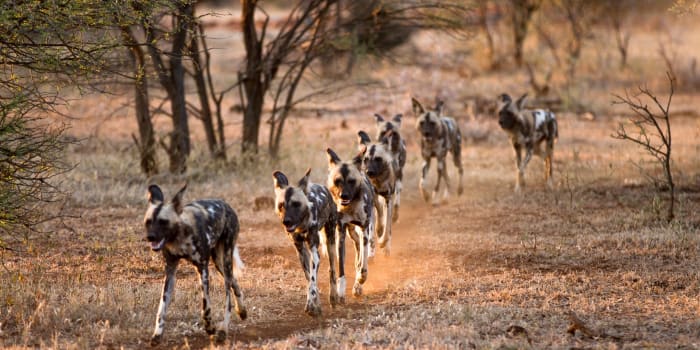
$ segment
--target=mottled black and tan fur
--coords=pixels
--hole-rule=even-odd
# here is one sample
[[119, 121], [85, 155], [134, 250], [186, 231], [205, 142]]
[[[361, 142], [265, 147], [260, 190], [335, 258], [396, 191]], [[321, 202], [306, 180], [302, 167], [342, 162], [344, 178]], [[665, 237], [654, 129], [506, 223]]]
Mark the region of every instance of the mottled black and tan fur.
[[376, 222], [375, 209], [378, 205], [374, 191], [370, 182], [361, 170], [362, 156], [358, 155], [350, 162], [343, 162], [330, 147], [327, 151], [329, 163], [329, 169], [327, 184], [337, 208], [339, 214], [338, 245], [338, 254], [341, 261], [339, 268], [340, 274], [343, 274], [345, 250], [344, 240], [347, 234], [351, 237], [355, 245], [355, 263], [356, 275], [353, 287], [353, 295], [358, 296], [362, 294], [362, 284], [367, 280], [368, 270], [369, 247], [374, 236]]
[[369, 179], [377, 196], [381, 200], [377, 208], [377, 220], [376, 231], [379, 236], [378, 239], [379, 247], [383, 248], [385, 255], [389, 256], [392, 230], [392, 213], [395, 208], [394, 201], [396, 197], [397, 175], [399, 169], [398, 159], [394, 158], [394, 150], [398, 148], [400, 141], [392, 131], [385, 133], [380, 142], [372, 143], [368, 134], [363, 131], [358, 131], [358, 138], [359, 146], [362, 157], [362, 164], [361, 169]]
[[397, 114], [391, 119], [386, 119], [379, 114], [375, 114], [376, 126], [377, 132], [376, 141], [381, 142], [384, 137], [390, 133], [397, 141], [397, 147], [392, 147], [392, 152], [394, 159], [396, 159], [398, 163], [398, 167], [395, 174], [396, 180], [394, 203], [392, 214], [392, 221], [397, 223], [399, 216], [399, 208], [400, 204], [403, 178], [403, 169], [406, 163], [407, 157], [406, 143], [400, 133], [401, 123], [403, 115], [401, 114]]
[[290, 186], [287, 176], [278, 170], [273, 173], [273, 178], [275, 197], [275, 212], [279, 217], [287, 235], [295, 246], [303, 270], [308, 283], [307, 300], [304, 311], [311, 316], [321, 316], [321, 305], [317, 280], [320, 261], [319, 247], [328, 254], [329, 264], [330, 286], [330, 302], [331, 306], [344, 302], [345, 288], [345, 276], [341, 274], [336, 285], [336, 272], [335, 268], [336, 260], [336, 244], [337, 208], [330, 193], [326, 187], [308, 182], [311, 169], [308, 169], [304, 177], [298, 182], [298, 186]]
[[[234, 293], [236, 312], [242, 320], [246, 318], [247, 314], [243, 301], [243, 295], [234, 274], [234, 262], [237, 271], [243, 268], [236, 245], [239, 229], [238, 219], [233, 209], [224, 200], [214, 199], [198, 200], [185, 205], [182, 201], [186, 185], [179, 191], [169, 203], [165, 202], [163, 192], [156, 184], [148, 187], [148, 206], [144, 219], [146, 238], [152, 250], [162, 252], [165, 262], [165, 278], [163, 290], [159, 305], [154, 332], [150, 342], [154, 345], [159, 343], [162, 337], [167, 309], [172, 299], [176, 280], [175, 273], [180, 260], [185, 259], [194, 265], [199, 273], [203, 299], [202, 314], [205, 329], [209, 335], [216, 333], [219, 341], [225, 340], [228, 330], [231, 308], [231, 289]], [[223, 322], [218, 330], [212, 323], [209, 293], [209, 273], [208, 266], [210, 258], [224, 279], [226, 294], [226, 302]]]
[[[412, 98], [412, 103], [413, 111], [417, 118], [416, 124], [416, 128], [421, 137], [421, 155], [423, 159], [422, 175], [419, 185], [422, 194], [425, 201], [430, 202], [434, 201], [437, 197], [442, 179], [445, 183], [445, 188], [443, 200], [448, 199], [450, 188], [449, 178], [445, 161], [448, 152], [452, 153], [454, 165], [458, 169], [459, 177], [457, 193], [461, 194], [463, 190], [462, 185], [462, 181], [463, 171], [461, 159], [461, 130], [454, 119], [443, 115], [444, 103], [440, 100], [434, 109], [425, 109], [417, 99]], [[424, 187], [424, 183], [430, 167], [431, 160], [434, 156], [437, 160], [437, 170], [438, 174], [435, 188], [433, 192], [432, 197]]]
[[[500, 127], [508, 134], [515, 152], [517, 172], [515, 190], [519, 191], [524, 184], [524, 173], [533, 153], [544, 158], [545, 165], [544, 178], [548, 188], [553, 188], [552, 172], [552, 166], [553, 148], [555, 141], [558, 137], [558, 125], [554, 114], [550, 111], [538, 109], [530, 110], [525, 108], [527, 94], [522, 95], [514, 104], [509, 94], [502, 94], [499, 98], [501, 105], [498, 113]], [[522, 148], [525, 148], [525, 158], [522, 157]], [[545, 143], [544, 151], [540, 148]]]

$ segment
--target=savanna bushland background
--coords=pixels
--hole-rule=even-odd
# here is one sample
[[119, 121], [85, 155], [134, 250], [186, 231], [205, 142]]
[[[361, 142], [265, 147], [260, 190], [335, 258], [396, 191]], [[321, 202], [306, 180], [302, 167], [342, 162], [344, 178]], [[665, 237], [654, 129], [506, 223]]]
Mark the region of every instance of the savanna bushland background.
[[[491, 1], [371, 0], [239, 1], [163, 1], [25, 0], [0, 3], [0, 346], [7, 348], [144, 348], [150, 339], [163, 278], [163, 259], [145, 243], [142, 223], [147, 185], [160, 184], [168, 197], [188, 182], [187, 198], [220, 197], [237, 210], [241, 224], [239, 247], [247, 268], [239, 280], [246, 296], [249, 319], [232, 323], [226, 343], [212, 344], [199, 324], [200, 290], [194, 269], [181, 263], [162, 348], [700, 348], [700, 71], [700, 23], [696, 0], [656, 1], [515, 0]], [[311, 166], [313, 182], [324, 183], [327, 171], [325, 149], [332, 146], [344, 159], [355, 155], [357, 130], [374, 133], [374, 112], [389, 117], [403, 112], [402, 133], [409, 147], [399, 221], [394, 227], [392, 255], [372, 258], [364, 295], [332, 310], [327, 302], [327, 260], [322, 261], [323, 316], [315, 319], [303, 314], [306, 284], [293, 249], [272, 210], [272, 171], [280, 169], [296, 180]], [[411, 96], [430, 106], [440, 99], [462, 128], [465, 194], [431, 207], [418, 196], [419, 142], [410, 105]], [[551, 108], [558, 117], [560, 132], [554, 155], [554, 190], [544, 188], [542, 160], [534, 157], [526, 172], [526, 189], [514, 194], [515, 168], [511, 145], [497, 123], [497, 96], [504, 92], [516, 97], [528, 92], [530, 107]], [[216, 275], [212, 287], [214, 319], [222, 319], [223, 280]]]

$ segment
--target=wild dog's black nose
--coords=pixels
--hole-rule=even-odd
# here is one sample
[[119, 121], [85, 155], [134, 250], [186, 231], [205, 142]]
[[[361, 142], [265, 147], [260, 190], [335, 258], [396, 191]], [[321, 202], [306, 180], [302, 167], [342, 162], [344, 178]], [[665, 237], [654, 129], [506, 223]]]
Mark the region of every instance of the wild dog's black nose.
[[342, 193], [340, 196], [341, 199], [344, 200], [348, 200], [350, 199], [350, 195], [346, 193]]
[[375, 176], [376, 174], [377, 173], [373, 170], [367, 170], [367, 175], [371, 177]]
[[150, 233], [146, 235], [148, 236], [146, 237], [149, 242], [155, 241], [157, 240], [157, 236], [156, 238], [155, 234]]
[[283, 221], [283, 225], [286, 226], [290, 226], [292, 223], [290, 219], [286, 218]]

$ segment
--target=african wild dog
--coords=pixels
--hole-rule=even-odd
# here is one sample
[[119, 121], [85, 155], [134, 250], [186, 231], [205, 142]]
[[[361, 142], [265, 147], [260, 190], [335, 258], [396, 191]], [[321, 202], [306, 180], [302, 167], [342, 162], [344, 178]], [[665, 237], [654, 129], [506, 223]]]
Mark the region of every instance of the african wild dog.
[[362, 155], [357, 156], [350, 162], [343, 162], [333, 150], [328, 148], [329, 171], [327, 185], [336, 204], [339, 215], [338, 222], [338, 235], [339, 274], [344, 276], [345, 239], [347, 233], [355, 243], [355, 263], [356, 275], [353, 287], [353, 296], [359, 296], [362, 292], [362, 285], [367, 279], [368, 269], [369, 247], [374, 236], [376, 223], [375, 210], [378, 205], [374, 191], [368, 179], [361, 171]]
[[[463, 171], [461, 159], [461, 132], [457, 124], [454, 119], [443, 115], [444, 103], [438, 100], [437, 106], [433, 109], [426, 110], [417, 99], [412, 98], [413, 113], [417, 116], [416, 127], [421, 136], [421, 153], [423, 160], [422, 176], [419, 185], [422, 194], [425, 201], [430, 202], [438, 195], [441, 179], [445, 181], [445, 190], [443, 200], [446, 200], [449, 194], [450, 187], [445, 160], [448, 151], [452, 153], [454, 165], [458, 168], [459, 178], [457, 193], [461, 195], [463, 190], [462, 185], [462, 181]], [[431, 157], [436, 157], [438, 162], [437, 168], [438, 174], [435, 188], [432, 197], [424, 188], [424, 182], [430, 167]]]
[[[556, 118], [552, 112], [539, 109], [529, 110], [524, 108], [527, 94], [522, 95], [514, 104], [509, 94], [501, 94], [500, 98], [501, 106], [499, 110], [499, 126], [508, 133], [515, 152], [517, 173], [515, 190], [519, 191], [524, 184], [524, 175], [525, 169], [533, 153], [544, 157], [545, 165], [545, 172], [544, 177], [548, 188], [552, 188], [552, 160], [554, 143], [558, 136], [558, 127]], [[541, 148], [542, 142], [547, 142], [543, 156]], [[521, 153], [524, 146], [526, 153], [523, 160]]]
[[376, 230], [377, 234], [381, 233], [378, 240], [379, 247], [384, 249], [384, 253], [388, 256], [390, 253], [390, 249], [392, 218], [392, 212], [395, 208], [394, 201], [396, 199], [397, 175], [399, 171], [398, 159], [394, 158], [393, 151], [399, 148], [399, 138], [390, 129], [382, 138], [380, 143], [372, 143], [368, 134], [363, 131], [358, 131], [358, 139], [360, 151], [362, 158], [362, 164], [361, 169], [366, 174], [370, 181], [378, 198], [383, 199], [383, 203], [377, 206], [377, 221]]
[[336, 275], [334, 266], [336, 258], [335, 236], [338, 216], [336, 206], [328, 189], [321, 185], [309, 183], [310, 168], [305, 175], [298, 183], [298, 187], [290, 186], [287, 176], [278, 170], [273, 173], [273, 177], [275, 196], [275, 211], [280, 218], [287, 234], [294, 244], [308, 283], [307, 300], [304, 311], [311, 316], [317, 316], [321, 314], [321, 306], [317, 281], [320, 262], [319, 247], [328, 254], [330, 279], [330, 302], [332, 307], [344, 301], [345, 289], [345, 276], [341, 274], [336, 287]]
[[402, 187], [403, 169], [405, 165], [407, 157], [406, 145], [405, 140], [401, 137], [400, 130], [403, 114], [396, 114], [391, 120], [387, 120], [379, 114], [375, 114], [377, 133], [376, 141], [380, 142], [385, 135], [391, 132], [398, 141], [398, 147], [392, 148], [393, 157], [398, 160], [398, 168], [395, 175], [396, 177], [396, 186], [394, 202], [394, 207], [392, 213], [392, 218], [393, 222], [397, 222], [399, 217], [399, 210]]
[[[233, 263], [238, 271], [243, 268], [236, 244], [239, 231], [239, 223], [235, 212], [225, 201], [217, 199], [198, 200], [183, 206], [182, 200], [186, 185], [174, 196], [170, 203], [165, 203], [163, 193], [156, 184], [148, 187], [148, 197], [149, 205], [144, 218], [146, 237], [153, 251], [161, 251], [165, 260], [165, 279], [162, 295], [159, 304], [154, 333], [151, 339], [151, 345], [158, 344], [162, 337], [167, 309], [172, 299], [176, 278], [175, 274], [180, 259], [184, 259], [192, 263], [199, 273], [203, 299], [202, 316], [206, 332], [211, 335], [217, 332], [217, 340], [223, 341], [227, 336], [231, 307], [231, 288], [234, 292], [236, 312], [243, 321], [248, 316], [243, 301], [243, 295], [234, 274]], [[226, 297], [223, 325], [217, 330], [212, 323], [209, 293], [209, 273], [208, 266], [210, 258], [224, 278]]]

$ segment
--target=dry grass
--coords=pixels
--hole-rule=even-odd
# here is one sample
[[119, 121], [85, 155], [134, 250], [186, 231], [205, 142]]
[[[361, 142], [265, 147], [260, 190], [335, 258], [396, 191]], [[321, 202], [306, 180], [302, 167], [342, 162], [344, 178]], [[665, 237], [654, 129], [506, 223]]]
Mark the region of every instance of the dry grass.
[[[239, 244], [247, 269], [241, 281], [250, 317], [244, 322], [234, 320], [225, 348], [639, 348], [700, 347], [700, 278], [700, 118], [679, 116], [673, 120], [674, 158], [679, 190], [678, 219], [667, 225], [658, 219], [665, 197], [649, 186], [631, 161], [640, 162], [645, 156], [635, 147], [610, 138], [623, 112], [596, 101], [606, 111], [593, 121], [570, 113], [559, 113], [561, 136], [555, 148], [555, 191], [545, 193], [540, 158], [533, 159], [527, 171], [528, 188], [520, 196], [511, 192], [515, 177], [511, 150], [492, 116], [466, 117], [463, 96], [494, 96], [503, 91], [525, 91], [526, 75], [494, 72], [467, 79], [456, 73], [450, 59], [454, 43], [426, 32], [415, 39], [416, 46], [432, 54], [440, 70], [430, 71], [415, 66], [387, 65], [366, 74], [383, 83], [383, 88], [355, 92], [347, 99], [333, 103], [338, 110], [354, 106], [381, 106], [319, 117], [302, 116], [289, 122], [282, 159], [277, 162], [262, 157], [255, 166], [242, 167], [233, 160], [224, 164], [210, 163], [204, 151], [196, 149], [187, 175], [144, 179], [138, 172], [136, 153], [129, 136], [135, 129], [131, 115], [112, 115], [106, 121], [100, 112], [119, 105], [111, 99], [91, 98], [75, 107], [86, 116], [71, 132], [86, 140], [67, 153], [78, 166], [63, 181], [72, 193], [65, 207], [73, 217], [46, 227], [51, 232], [18, 246], [20, 252], [0, 252], [0, 348], [143, 348], [150, 338], [162, 282], [162, 260], [143, 243], [141, 222], [146, 184], [156, 180], [171, 196], [183, 182], [189, 181], [188, 198], [223, 197], [238, 211], [242, 229]], [[400, 222], [394, 226], [392, 257], [371, 260], [365, 295], [333, 310], [324, 299], [322, 318], [312, 319], [303, 314], [305, 283], [292, 248], [271, 209], [254, 211], [254, 198], [272, 195], [271, 171], [279, 168], [295, 178], [312, 166], [312, 181], [324, 183], [326, 172], [325, 147], [332, 146], [345, 159], [354, 153], [357, 129], [374, 130], [372, 112], [405, 113], [404, 129], [409, 153]], [[466, 127], [476, 125], [485, 137], [464, 146], [465, 194], [440, 207], [429, 207], [420, 201], [417, 188], [420, 160], [409, 96], [431, 99], [437, 91], [448, 99], [448, 110]], [[199, 324], [200, 293], [195, 270], [183, 263], [179, 269], [175, 300], [169, 310], [163, 348], [199, 348], [213, 346]], [[566, 333], [572, 311], [599, 336]], [[223, 282], [217, 275], [212, 286], [215, 319], [222, 318]], [[586, 91], [585, 98], [609, 100], [609, 85]], [[676, 101], [683, 109], [698, 108], [695, 94], [681, 94]], [[240, 116], [227, 115], [229, 140], [236, 140]], [[637, 46], [630, 64], [652, 65]], [[322, 260], [321, 293], [327, 297], [327, 260]], [[350, 263], [345, 270], [354, 275]]]

